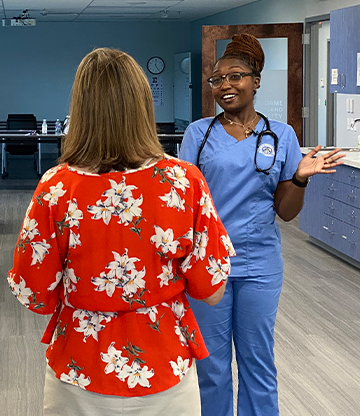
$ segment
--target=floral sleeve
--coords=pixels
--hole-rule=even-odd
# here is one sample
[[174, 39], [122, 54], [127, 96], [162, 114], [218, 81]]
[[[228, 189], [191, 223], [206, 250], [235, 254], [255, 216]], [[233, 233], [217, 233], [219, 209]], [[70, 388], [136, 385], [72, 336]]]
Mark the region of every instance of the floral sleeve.
[[180, 266], [187, 280], [187, 291], [190, 296], [196, 299], [202, 299], [208, 297], [214, 293], [219, 289], [230, 273], [230, 257], [235, 256], [235, 252], [227, 233], [216, 211], [207, 185], [200, 172], [201, 177], [198, 182], [198, 186], [194, 193], [194, 220], [193, 241], [192, 248]]
[[52, 207], [56, 205], [66, 192], [62, 187], [61, 182], [54, 186], [39, 185], [26, 212], [14, 252], [13, 267], [8, 274], [8, 282], [13, 293], [24, 306], [37, 313], [44, 314], [49, 314], [53, 313], [57, 305], [63, 270], [58, 243], [56, 226], [52, 216]]

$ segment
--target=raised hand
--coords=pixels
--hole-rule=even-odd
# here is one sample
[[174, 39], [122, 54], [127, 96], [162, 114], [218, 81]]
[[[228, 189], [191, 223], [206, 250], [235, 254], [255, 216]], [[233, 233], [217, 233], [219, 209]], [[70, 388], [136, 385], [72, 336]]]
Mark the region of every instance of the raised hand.
[[336, 172], [336, 167], [344, 163], [341, 159], [347, 155], [345, 154], [339, 154], [342, 148], [338, 148], [326, 153], [327, 154], [315, 156], [321, 149], [321, 145], [318, 145], [305, 156], [303, 158], [300, 162], [297, 169], [296, 173], [296, 177], [299, 181], [303, 181], [312, 176], [319, 173], [325, 174], [332, 173]]

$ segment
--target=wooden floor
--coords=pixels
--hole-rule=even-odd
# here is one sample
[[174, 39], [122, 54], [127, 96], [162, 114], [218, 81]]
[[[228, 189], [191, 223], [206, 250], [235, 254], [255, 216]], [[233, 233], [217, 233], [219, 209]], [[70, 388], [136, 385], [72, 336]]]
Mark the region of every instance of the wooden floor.
[[[275, 352], [278, 371], [280, 410], [281, 416], [360, 416], [360, 271], [309, 242], [307, 236], [298, 229], [297, 219], [288, 224], [280, 222], [285, 264], [285, 280], [277, 319]], [[0, 190], [0, 399], [0, 416], [42, 416], [43, 381], [45, 365], [45, 347], [39, 341], [47, 322], [47, 318], [28, 311], [13, 297], [6, 281], [7, 272], [11, 267], [13, 250], [24, 214], [32, 194], [32, 190]]]

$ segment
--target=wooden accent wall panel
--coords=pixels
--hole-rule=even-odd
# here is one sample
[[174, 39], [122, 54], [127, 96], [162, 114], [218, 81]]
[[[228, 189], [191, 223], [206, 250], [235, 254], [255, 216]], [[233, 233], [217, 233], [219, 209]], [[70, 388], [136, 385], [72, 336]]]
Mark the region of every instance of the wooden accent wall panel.
[[207, 80], [211, 73], [216, 60], [216, 41], [223, 39], [231, 39], [234, 34], [248, 33], [253, 35], [258, 38], [288, 38], [288, 69], [287, 123], [293, 127], [298, 138], [300, 145], [302, 145], [302, 123], [303, 89], [303, 47], [302, 43], [303, 23], [294, 23], [292, 24], [279, 24], [245, 25], [211, 26], [203, 26], [202, 31], [202, 116], [205, 117], [215, 115], [215, 102], [212, 96], [211, 90], [208, 85]]

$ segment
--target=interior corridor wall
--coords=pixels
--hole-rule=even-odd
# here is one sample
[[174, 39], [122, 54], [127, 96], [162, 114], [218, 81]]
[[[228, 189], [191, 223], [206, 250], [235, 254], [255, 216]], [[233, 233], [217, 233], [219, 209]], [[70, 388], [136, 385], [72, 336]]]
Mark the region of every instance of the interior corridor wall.
[[360, 4], [358, 0], [313, 0], [309, 1], [303, 0], [261, 0], [234, 9], [192, 22], [190, 26], [190, 30], [192, 61], [193, 101], [193, 121], [201, 117], [201, 78], [202, 72], [201, 65], [202, 25], [230, 25], [253, 24], [286, 23], [305, 22], [305, 19], [330, 13], [330, 11]]
[[132, 55], [144, 69], [148, 77], [152, 76], [146, 69], [147, 60], [153, 56], [161, 56], [165, 62], [165, 70], [161, 75], [163, 82], [163, 105], [155, 107], [157, 122], [173, 122], [173, 62], [175, 53], [188, 52], [190, 47], [190, 38], [189, 23], [159, 22], [79, 23], [71, 22], [69, 23], [39, 23], [34, 27], [0, 27], [0, 88], [1, 92], [0, 109], [0, 120], [6, 120], [8, 113], [34, 113], [38, 119], [64, 119], [68, 111], [72, 84], [77, 67], [83, 57], [95, 47], [116, 47]]

